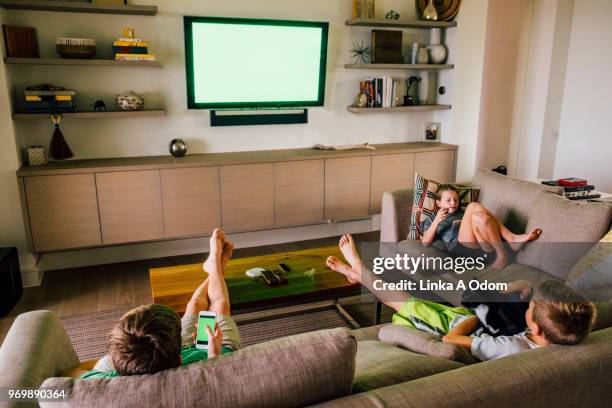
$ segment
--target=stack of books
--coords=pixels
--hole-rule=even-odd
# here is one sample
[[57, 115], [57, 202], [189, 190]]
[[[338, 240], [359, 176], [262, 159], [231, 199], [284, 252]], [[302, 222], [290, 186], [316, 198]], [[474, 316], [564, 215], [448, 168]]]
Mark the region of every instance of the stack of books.
[[595, 185], [589, 185], [587, 180], [571, 177], [569, 178], [564, 178], [557, 180], [542, 181], [542, 184], [562, 187], [564, 191], [562, 195], [571, 200], [579, 200], [596, 199], [601, 197], [601, 194], [595, 192]]
[[367, 107], [372, 108], [388, 108], [397, 106], [396, 100], [398, 84], [399, 81], [390, 76], [386, 76], [381, 78], [367, 78], [363, 81], [360, 82], [360, 92], [366, 94], [367, 98]]
[[149, 45], [147, 41], [133, 37], [133, 30], [128, 28], [123, 30], [123, 36], [116, 41], [113, 42], [113, 52], [115, 56], [115, 60], [126, 61], [155, 61], [155, 54], [149, 54], [148, 49]]

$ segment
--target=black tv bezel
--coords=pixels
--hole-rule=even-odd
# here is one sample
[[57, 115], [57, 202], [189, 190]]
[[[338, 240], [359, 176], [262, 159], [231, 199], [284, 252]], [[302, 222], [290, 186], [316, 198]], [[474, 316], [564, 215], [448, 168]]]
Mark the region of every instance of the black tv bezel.
[[[187, 93], [187, 103], [188, 109], [212, 109], [267, 108], [303, 107], [312, 106], [324, 106], [326, 75], [329, 22], [323, 22], [283, 20], [240, 18], [184, 16], [185, 54]], [[231, 102], [201, 103], [195, 102], [193, 60], [192, 25], [201, 22], [211, 22], [227, 24], [262, 25], [280, 26], [301, 27], [314, 27], [322, 29], [321, 46], [321, 55], [319, 69], [319, 73], [318, 96], [317, 100], [305, 101], [252, 102]]]

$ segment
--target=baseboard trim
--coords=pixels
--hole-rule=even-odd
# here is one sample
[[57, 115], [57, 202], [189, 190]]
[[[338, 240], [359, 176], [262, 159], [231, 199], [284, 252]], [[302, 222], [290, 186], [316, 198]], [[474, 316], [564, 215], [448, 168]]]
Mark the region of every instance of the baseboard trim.
[[23, 288], [40, 286], [42, 282], [44, 275], [44, 271], [36, 267], [31, 268], [22, 268], [21, 271], [22, 281]]

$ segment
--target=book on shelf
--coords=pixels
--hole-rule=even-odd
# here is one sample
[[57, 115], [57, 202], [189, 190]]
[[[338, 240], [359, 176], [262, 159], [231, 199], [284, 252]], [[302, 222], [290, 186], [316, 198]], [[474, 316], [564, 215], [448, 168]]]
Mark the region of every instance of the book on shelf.
[[125, 42], [141, 43], [145, 43], [147, 42], [143, 40], [138, 38], [126, 37], [121, 37], [116, 41]]
[[578, 186], [584, 186], [588, 184], [587, 180], [582, 179], [573, 177], [568, 177], [570, 178], [562, 178], [558, 180], [558, 185], [561, 186], [573, 187]]
[[25, 58], [39, 58], [39, 52], [36, 33], [36, 29], [31, 27], [26, 27], [7, 25], [2, 25], [5, 47], [6, 57]]
[[149, 44], [147, 43], [149, 42], [144, 42], [124, 41], [114, 41], [112, 45], [115, 46], [127, 46], [132, 47], [147, 48]]
[[590, 194], [581, 196], [571, 197], [566, 197], [570, 200], [586, 200], [597, 199], [601, 198], [601, 194], [597, 193], [593, 194]]
[[148, 54], [148, 49], [147, 47], [143, 47], [121, 46], [113, 46], [113, 53], [116, 54]]
[[595, 185], [590, 185], [584, 180], [585, 184], [573, 186], [565, 185], [560, 184], [558, 180], [548, 180], [540, 182], [542, 183], [542, 184], [550, 186], [558, 186], [563, 188], [566, 193], [570, 192], [574, 192], [591, 191], [595, 189]]
[[117, 53], [119, 54], [115, 54], [115, 60], [120, 61], [155, 61], [155, 55], [153, 54], [125, 54]]
[[397, 80], [390, 76], [386, 76], [378, 78], [370, 77], [365, 79], [364, 81], [360, 81], [359, 86], [360, 93], [365, 93], [367, 97], [367, 107], [372, 108], [388, 108], [396, 106], [396, 98], [398, 90], [398, 80]]

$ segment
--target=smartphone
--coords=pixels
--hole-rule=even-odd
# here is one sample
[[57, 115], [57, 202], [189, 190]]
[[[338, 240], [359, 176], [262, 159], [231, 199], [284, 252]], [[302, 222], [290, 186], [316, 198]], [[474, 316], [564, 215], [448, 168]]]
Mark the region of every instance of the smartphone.
[[205, 327], [209, 327], [214, 334], [214, 330], [215, 332], [216, 313], [209, 311], [200, 311], [198, 319], [198, 325], [196, 339], [196, 348], [201, 349], [208, 350], [209, 337]]
[[278, 265], [283, 272], [286, 273], [290, 272], [290, 268], [284, 263], [279, 263]]

